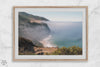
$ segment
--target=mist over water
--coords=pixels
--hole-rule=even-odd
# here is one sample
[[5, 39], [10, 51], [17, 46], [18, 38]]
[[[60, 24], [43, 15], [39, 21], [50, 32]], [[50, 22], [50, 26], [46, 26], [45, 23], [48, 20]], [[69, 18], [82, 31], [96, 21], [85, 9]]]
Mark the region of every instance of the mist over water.
[[20, 23], [19, 28], [19, 36], [22, 37], [23, 37], [30, 40], [35, 44], [39, 42], [42, 44], [43, 44], [44, 47], [66, 47], [77, 46], [82, 47], [82, 22], [68, 22], [58, 21], [60, 22], [56, 21], [52, 21], [48, 22], [50, 21], [47, 22], [43, 21], [43, 23]]
[[[82, 48], [82, 22], [65, 22], [61, 21], [59, 22], [55, 21], [57, 22], [51, 21], [53, 22], [46, 22], [48, 25], [51, 31], [50, 37], [51, 36], [50, 38], [48, 35], [47, 39], [49, 39], [46, 41], [51, 42], [53, 42], [49, 44], [48, 48], [50, 45], [51, 44], [52, 46], [50, 47], [54, 47], [56, 45], [58, 47], [65, 47], [78, 46]], [[47, 45], [48, 45], [48, 44], [44, 44]], [[45, 39], [44, 40], [45, 42]]]
[[51, 40], [52, 39], [52, 35], [49, 35], [49, 36], [40, 41], [40, 43], [42, 43], [44, 47], [57, 47], [57, 45], [53, 44]]

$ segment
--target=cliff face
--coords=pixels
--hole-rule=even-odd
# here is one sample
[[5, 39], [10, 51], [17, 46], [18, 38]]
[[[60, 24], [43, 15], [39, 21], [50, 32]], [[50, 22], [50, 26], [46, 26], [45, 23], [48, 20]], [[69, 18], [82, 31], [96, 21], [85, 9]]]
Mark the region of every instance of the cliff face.
[[50, 30], [47, 24], [43, 22], [48, 21], [48, 19], [45, 19], [47, 18], [37, 16], [31, 15], [27, 13], [23, 12], [19, 12], [19, 37], [23, 37], [23, 38], [31, 40], [33, 43], [33, 44], [37, 45], [35, 44], [37, 43], [49, 35], [50, 35]]

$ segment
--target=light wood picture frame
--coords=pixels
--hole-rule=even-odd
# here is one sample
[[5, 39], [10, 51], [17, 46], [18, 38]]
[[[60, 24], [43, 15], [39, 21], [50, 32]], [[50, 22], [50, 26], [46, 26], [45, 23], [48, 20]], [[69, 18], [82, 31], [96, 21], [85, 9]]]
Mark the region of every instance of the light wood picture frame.
[[[14, 6], [13, 9], [13, 61], [87, 61], [88, 59], [88, 6]], [[33, 29], [33, 26], [40, 25], [41, 25], [42, 22], [43, 30], [42, 27], [40, 31], [39, 28], [37, 33], [35, 32], [34, 34], [35, 29]], [[69, 39], [77, 39], [78, 41], [79, 42], [73, 41], [69, 42], [69, 40], [65, 42], [66, 41], [61, 41], [64, 37], [64, 35], [66, 35], [64, 40], [69, 37]], [[56, 37], [55, 38], [54, 41], [57, 38], [56, 43], [53, 43], [54, 42], [56, 41], [50, 42], [47, 46], [48, 40], [49, 39]], [[60, 51], [66, 52], [62, 50], [70, 51], [69, 52], [63, 53]], [[51, 26], [50, 31], [48, 31], [49, 24]], [[44, 25], [46, 27], [46, 31], [44, 34]], [[67, 35], [65, 31], [69, 32], [68, 37]], [[33, 41], [36, 41], [34, 42], [38, 45], [34, 45]], [[60, 45], [58, 44], [65, 44], [64, 46]], [[72, 27], [71, 28], [70, 30], [66, 30], [70, 28], [68, 27]], [[76, 35], [71, 35], [71, 33], [73, 33]], [[59, 29], [62, 32], [61, 34], [59, 31]], [[79, 44], [77, 45], [73, 45], [73, 43], [75, 44]], [[59, 22], [54, 22], [56, 21], [61, 21]], [[51, 28], [53, 28], [53, 32], [51, 29]], [[47, 38], [45, 37], [49, 36], [49, 38]], [[59, 33], [60, 34], [55, 34], [55, 33]], [[35, 35], [33, 38], [32, 35]], [[30, 49], [34, 49], [34, 51], [32, 50]], [[27, 45], [32, 44], [29, 46]], [[47, 25], [44, 24], [48, 23], [47, 24]], [[53, 35], [50, 34], [54, 33], [53, 34]], [[76, 50], [76, 51], [74, 50], [75, 48]], [[31, 26], [32, 28], [29, 27]], [[41, 32], [42, 29], [42, 34]], [[57, 30], [56, 32], [54, 31]], [[71, 45], [66, 45], [69, 44]], [[67, 21], [67, 25], [66, 23]], [[57, 25], [58, 23], [58, 27]], [[39, 35], [39, 39], [38, 37]], [[46, 39], [46, 43], [45, 41]], [[45, 42], [46, 44], [44, 44]], [[54, 24], [55, 23], [57, 24]], [[73, 31], [75, 32], [72, 32]], [[30, 34], [31, 33], [33, 34]], [[47, 33], [49, 34], [46, 34]], [[43, 35], [45, 36], [42, 36]], [[40, 42], [37, 42], [38, 41]], [[58, 45], [55, 45], [56, 44]], [[53, 51], [50, 51], [51, 50]]]

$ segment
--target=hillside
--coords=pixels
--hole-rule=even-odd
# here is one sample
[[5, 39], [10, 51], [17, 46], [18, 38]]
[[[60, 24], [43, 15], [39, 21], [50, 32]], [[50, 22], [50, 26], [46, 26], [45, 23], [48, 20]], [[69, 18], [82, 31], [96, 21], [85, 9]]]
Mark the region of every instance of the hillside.
[[37, 43], [49, 35], [50, 35], [50, 30], [48, 26], [45, 22], [45, 21], [49, 21], [49, 20], [43, 17], [41, 17], [33, 15], [23, 12], [19, 12], [19, 37], [24, 37], [22, 38], [28, 39], [34, 43], [32, 44], [38, 45], [35, 43]]
[[49, 21], [49, 20], [43, 17], [32, 15], [25, 12], [19, 12], [19, 20], [23, 20], [32, 21], [37, 21], [35, 20], [40, 21]]

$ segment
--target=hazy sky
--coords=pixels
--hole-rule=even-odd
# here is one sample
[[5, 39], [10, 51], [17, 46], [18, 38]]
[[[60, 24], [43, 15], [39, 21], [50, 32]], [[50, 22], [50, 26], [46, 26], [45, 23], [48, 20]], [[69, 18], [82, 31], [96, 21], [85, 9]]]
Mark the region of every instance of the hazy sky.
[[32, 11], [34, 12], [29, 12], [27, 13], [39, 16], [44, 17], [52, 21], [82, 21], [82, 12], [80, 11], [64, 11], [56, 12], [58, 11], [52, 12], [47, 11], [49, 12], [46, 11], [42, 12], [36, 12]]

